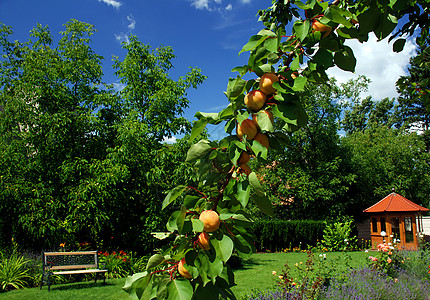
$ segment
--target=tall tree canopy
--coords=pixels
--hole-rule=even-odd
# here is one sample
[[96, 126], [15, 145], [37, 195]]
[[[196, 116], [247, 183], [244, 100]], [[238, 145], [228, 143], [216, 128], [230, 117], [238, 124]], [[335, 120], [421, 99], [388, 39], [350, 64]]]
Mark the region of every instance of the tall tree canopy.
[[[0, 49], [4, 58], [0, 63], [0, 174], [0, 213], [3, 217], [0, 221], [1, 241], [8, 244], [12, 237], [24, 246], [47, 249], [65, 241], [70, 244], [85, 241], [106, 247], [124, 244], [147, 252], [153, 248], [150, 232], [160, 228], [167, 218], [165, 214], [154, 214], [163, 196], [162, 192], [168, 184], [182, 180], [178, 172], [188, 172], [181, 165], [186, 152], [182, 145], [167, 146], [162, 143], [162, 139], [187, 130], [191, 127], [181, 115], [188, 104], [186, 89], [197, 87], [205, 78], [196, 67], [175, 82], [168, 74], [175, 56], [171, 47], [161, 47], [154, 51], [135, 37], [130, 37], [130, 43], [123, 45], [126, 52], [124, 60], [115, 59], [114, 65], [121, 82], [125, 87], [120, 93], [116, 92], [102, 80], [102, 58], [91, 49], [91, 37], [95, 31], [92, 25], [72, 20], [66, 24], [60, 40], [56, 46], [48, 28], [37, 25], [31, 33], [31, 41], [24, 43], [9, 41], [13, 29], [3, 24], [0, 29]], [[170, 164], [170, 168], [160, 168], [166, 161]]]

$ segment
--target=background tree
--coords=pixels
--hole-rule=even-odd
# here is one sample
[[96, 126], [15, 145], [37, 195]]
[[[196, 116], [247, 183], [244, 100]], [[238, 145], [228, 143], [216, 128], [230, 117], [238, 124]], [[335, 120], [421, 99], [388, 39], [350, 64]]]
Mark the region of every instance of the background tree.
[[423, 137], [425, 141], [427, 151], [430, 151], [430, 135], [429, 131], [430, 121], [430, 113], [429, 106], [430, 100], [429, 96], [430, 90], [430, 54], [429, 39], [427, 36], [426, 43], [420, 47], [417, 56], [410, 59], [409, 75], [400, 77], [396, 84], [397, 85], [397, 89], [400, 94], [398, 98], [397, 110], [396, 114], [398, 125], [408, 129], [415, 129], [423, 132]]
[[167, 147], [162, 141], [163, 137], [187, 131], [191, 126], [180, 116], [187, 105], [186, 90], [201, 83], [205, 77], [195, 68], [177, 81], [171, 79], [167, 73], [172, 66], [173, 50], [167, 46], [153, 52], [134, 37], [124, 47], [127, 52], [123, 63], [116, 58], [115, 66], [125, 88], [118, 94], [102, 81], [102, 58], [91, 49], [91, 36], [95, 31], [92, 25], [73, 20], [68, 22], [60, 40], [56, 46], [47, 27], [37, 26], [31, 33], [32, 40], [24, 44], [8, 41], [12, 31], [8, 26], [1, 26], [0, 45], [5, 58], [1, 63], [1, 108], [0, 118], [1, 170], [0, 212], [6, 216], [0, 222], [3, 243], [10, 243], [12, 237], [25, 248], [48, 249], [66, 241], [69, 245], [86, 241], [105, 248], [123, 246], [142, 251], [151, 251], [154, 244], [150, 232], [161, 228], [167, 219], [166, 214], [156, 214], [166, 184], [179, 183], [188, 172], [186, 167], [182, 167], [186, 152], [182, 143]]
[[351, 81], [346, 84], [338, 85], [333, 77], [327, 85], [310, 84], [301, 95], [301, 100], [309, 118], [306, 125], [288, 136], [285, 142], [285, 147], [269, 156], [268, 163], [262, 166], [265, 185], [271, 192], [269, 196], [272, 202], [278, 204], [275, 211], [284, 218], [290, 219], [324, 219], [332, 214], [342, 214], [345, 210], [345, 196], [350, 186], [355, 180], [355, 175], [346, 168], [344, 150], [340, 145], [340, 138], [339, 134], [341, 117], [343, 108], [349, 97], [355, 97], [350, 92], [359, 90], [367, 81], [363, 76], [355, 81]]
[[409, 199], [425, 206], [429, 205], [427, 194], [430, 190], [429, 171], [429, 156], [425, 149], [425, 145], [422, 139], [415, 133], [404, 134], [402, 131], [384, 126], [378, 126], [354, 133], [342, 138], [342, 146], [350, 157], [344, 161], [350, 165], [356, 175], [356, 182], [351, 186], [347, 195], [349, 202], [347, 213], [358, 216], [361, 211], [387, 195], [394, 187], [396, 192], [403, 195]]

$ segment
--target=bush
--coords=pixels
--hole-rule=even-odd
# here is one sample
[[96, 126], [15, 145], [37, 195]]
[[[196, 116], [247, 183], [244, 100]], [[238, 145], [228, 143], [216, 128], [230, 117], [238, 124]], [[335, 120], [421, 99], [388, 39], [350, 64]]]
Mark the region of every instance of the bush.
[[323, 237], [321, 244], [330, 251], [340, 251], [350, 249], [354, 249], [357, 244], [357, 237], [353, 233], [353, 225], [354, 223], [352, 218], [347, 217], [343, 220], [336, 221], [332, 222], [325, 222], [325, 225]]
[[277, 220], [273, 221], [264, 221], [256, 221], [253, 226], [253, 231], [256, 238], [256, 245], [257, 250], [262, 251], [270, 250], [271, 251], [281, 251], [287, 248], [291, 249], [294, 247], [298, 247], [301, 249], [305, 249], [312, 246], [315, 246], [318, 240], [322, 238], [325, 225], [323, 221], [304, 220], [292, 221]]

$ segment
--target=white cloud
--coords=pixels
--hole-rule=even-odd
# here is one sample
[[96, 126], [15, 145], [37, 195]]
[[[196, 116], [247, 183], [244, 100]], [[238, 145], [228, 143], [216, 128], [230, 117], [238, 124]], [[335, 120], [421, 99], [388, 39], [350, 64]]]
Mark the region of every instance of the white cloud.
[[122, 5], [122, 3], [118, 1], [114, 0], [99, 0], [97, 1], [102, 2], [108, 5], [112, 6], [117, 9]]
[[123, 90], [124, 89], [126, 85], [122, 83], [118, 82], [116, 82], [112, 84], [114, 89], [114, 90], [118, 92]]
[[393, 52], [392, 47], [393, 41], [388, 44], [388, 39], [378, 42], [374, 35], [369, 35], [369, 42], [361, 43], [355, 40], [349, 40], [345, 43], [351, 47], [357, 60], [356, 73], [347, 72], [335, 67], [329, 69], [327, 73], [330, 77], [334, 77], [340, 82], [344, 83], [350, 79], [357, 78], [359, 74], [364, 75], [372, 81], [369, 86], [369, 90], [363, 97], [370, 95], [377, 101], [386, 97], [398, 97], [396, 90], [395, 83], [400, 76], [407, 75], [407, 69], [410, 57], [415, 55], [416, 49], [416, 45], [409, 41], [406, 43], [403, 51], [399, 53]]
[[225, 8], [226, 11], [231, 11], [232, 9], [232, 4], [228, 4]]
[[242, 3], [247, 4], [251, 3], [251, 0], [241, 0]]
[[209, 5], [209, 0], [192, 0], [192, 6], [193, 6], [197, 9], [205, 9], [210, 10]]
[[164, 137], [163, 139], [163, 143], [164, 142], [168, 144], [172, 144], [176, 142], [177, 140], [178, 139], [174, 136], [169, 138], [168, 137]]
[[136, 22], [133, 16], [132, 15], [128, 15], [130, 16], [127, 16], [127, 20], [130, 22], [128, 26], [128, 28], [132, 30], [135, 29]]
[[214, 0], [215, 3], [220, 4], [222, 3], [222, 0]]
[[127, 34], [128, 33], [122, 33], [122, 32], [119, 34], [115, 34], [115, 38], [118, 42], [122, 43], [123, 42], [129, 43], [129, 38]]

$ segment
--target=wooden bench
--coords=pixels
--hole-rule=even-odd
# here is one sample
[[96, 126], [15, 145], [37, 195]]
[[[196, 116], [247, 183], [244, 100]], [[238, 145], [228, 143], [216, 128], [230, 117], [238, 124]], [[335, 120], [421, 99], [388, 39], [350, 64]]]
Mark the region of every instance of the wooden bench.
[[[103, 274], [109, 271], [105, 269], [99, 269], [98, 251], [78, 251], [76, 252], [43, 252], [43, 271], [40, 286], [41, 290], [44, 282], [45, 282], [45, 277], [48, 285], [48, 291], [50, 291], [50, 275], [67, 275], [91, 273], [96, 273], [95, 284], [97, 281], [98, 274]], [[105, 284], [105, 276], [103, 276], [103, 284]]]

